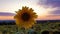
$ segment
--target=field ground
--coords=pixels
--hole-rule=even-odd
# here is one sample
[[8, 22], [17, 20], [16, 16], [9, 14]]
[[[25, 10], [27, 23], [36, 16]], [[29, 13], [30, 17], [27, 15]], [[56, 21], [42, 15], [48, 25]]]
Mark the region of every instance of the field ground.
[[[57, 21], [51, 21], [53, 22], [47, 21], [48, 22], [44, 21], [38, 21], [36, 25], [31, 28], [27, 30], [21, 30], [21, 28], [19, 32], [18, 27], [17, 29], [16, 24], [12, 24], [12, 26], [10, 22], [10, 24], [5, 24], [1, 25], [0, 23], [0, 34], [4, 33], [8, 34], [16, 34], [14, 33], [25, 31], [27, 32], [31, 30], [31, 29], [37, 31], [39, 33], [44, 32], [42, 31], [47, 31], [52, 32], [59, 31], [60, 33], [60, 22], [59, 21], [55, 22]], [[6, 22], [5, 21], [5, 23], [6, 23]], [[8, 33], [6, 33], [6, 32], [7, 32]]]

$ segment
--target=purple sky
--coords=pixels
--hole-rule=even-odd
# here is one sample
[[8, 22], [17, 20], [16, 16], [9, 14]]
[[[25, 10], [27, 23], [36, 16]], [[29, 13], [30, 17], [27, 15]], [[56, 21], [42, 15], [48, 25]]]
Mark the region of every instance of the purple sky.
[[51, 14], [60, 15], [60, 10], [56, 10], [50, 13]]
[[59, 8], [54, 11], [51, 11], [50, 14], [56, 15], [56, 14], [60, 15], [60, 0], [39, 0], [42, 1], [37, 4], [41, 5], [40, 4], [48, 8], [50, 7], [55, 8]]
[[60, 7], [60, 0], [47, 0], [47, 2], [45, 4], [48, 6], [56, 7]]
[[16, 14], [4, 12], [0, 12], [0, 16], [14, 16]]
[[[56, 16], [54, 15], [58, 16], [56, 15], [60, 16], [60, 0], [29, 0], [30, 1], [27, 0], [25, 1], [25, 0], [24, 1], [20, 0], [0, 0], [0, 16], [14, 16], [16, 14], [13, 14], [14, 12], [15, 11], [20, 8], [22, 7], [18, 7], [22, 5], [21, 4], [25, 5], [23, 4], [24, 2], [28, 4], [27, 5], [34, 4], [39, 5], [40, 7], [40, 5], [45, 7], [46, 8], [51, 8], [49, 7], [54, 8], [58, 8], [55, 10], [50, 12], [49, 14]], [[27, 1], [30, 3], [30, 4], [29, 4], [26, 2]], [[8, 14], [8, 12], [9, 12], [9, 13]], [[31, 1], [31, 3], [30, 2]]]
[[[15, 8], [17, 9], [20, 2], [20, 1], [23, 2], [22, 0], [19, 1], [19, 0], [0, 0], [0, 12], [9, 11], [10, 10], [11, 13], [13, 10], [15, 10]], [[59, 14], [60, 15], [60, 0], [39, 0], [37, 4], [42, 5], [48, 8], [50, 7], [55, 8], [57, 7], [58, 9], [55, 10], [55, 11], [51, 11], [51, 13], [50, 14]], [[35, 4], [36, 0], [34, 0], [32, 1], [32, 0], [29, 1], [34, 2]], [[26, 4], [26, 1], [28, 1], [28, 0], [26, 0], [26, 1], [24, 0]], [[14, 7], [16, 7], [14, 8]], [[5, 13], [6, 14], [6, 13]], [[1, 14], [0, 15], [1, 15]], [[3, 14], [4, 15], [4, 14]], [[10, 15], [10, 14], [9, 14]]]
[[48, 8], [49, 6], [56, 7], [60, 7], [60, 0], [40, 0], [39, 4], [46, 5]]

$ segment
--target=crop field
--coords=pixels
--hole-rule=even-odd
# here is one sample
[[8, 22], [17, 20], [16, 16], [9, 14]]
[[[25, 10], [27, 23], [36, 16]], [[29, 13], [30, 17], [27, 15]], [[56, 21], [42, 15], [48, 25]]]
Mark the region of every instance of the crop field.
[[[36, 34], [43, 34], [46, 33], [46, 34], [54, 34], [55, 33], [56, 34], [56, 31], [58, 33], [60, 32], [60, 21], [56, 21], [54, 20], [54, 21], [37, 21], [37, 23], [29, 29], [26, 30], [22, 28], [22, 29], [20, 29], [16, 25], [14, 21], [4, 21], [4, 22], [3, 21], [0, 21], [0, 34], [18, 34], [19, 33], [19, 34], [32, 34], [33, 31], [33, 34], [34, 34], [34, 32], [36, 32]], [[34, 30], [32, 31], [32, 30]], [[43, 32], [45, 32], [43, 33]], [[2, 23], [3, 22], [3, 23]]]

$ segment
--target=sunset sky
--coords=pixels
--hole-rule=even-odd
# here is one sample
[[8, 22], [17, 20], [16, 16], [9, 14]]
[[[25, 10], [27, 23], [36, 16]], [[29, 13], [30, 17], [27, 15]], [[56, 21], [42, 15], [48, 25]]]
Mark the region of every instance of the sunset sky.
[[14, 20], [14, 18], [13, 18], [16, 13], [15, 12], [15, 11], [19, 11], [17, 10], [22, 8], [22, 6], [26, 6], [30, 8], [33, 8], [34, 10], [34, 12], [36, 12], [38, 16], [37, 20], [60, 20], [60, 0], [0, 0], [0, 20]]

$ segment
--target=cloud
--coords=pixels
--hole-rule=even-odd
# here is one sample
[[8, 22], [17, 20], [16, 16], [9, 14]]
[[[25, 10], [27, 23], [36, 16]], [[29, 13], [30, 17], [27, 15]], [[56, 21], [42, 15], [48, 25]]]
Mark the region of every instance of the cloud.
[[0, 20], [14, 20], [14, 16], [0, 16]]
[[16, 14], [4, 12], [0, 12], [0, 16], [14, 16]]
[[49, 15], [45, 17], [40, 17], [36, 19], [38, 20], [60, 20], [60, 16], [58, 15]]
[[56, 7], [60, 7], [60, 0], [47, 0], [46, 5]]
[[60, 7], [60, 0], [40, 0], [39, 4], [46, 5], [44, 6], [51, 7], [49, 6], [54, 7]]
[[60, 10], [54, 10], [56, 11], [51, 11], [50, 14], [56, 15], [60, 15]]
[[14, 15], [16, 14], [5, 12], [0, 12], [0, 20], [14, 20]]
[[55, 8], [57, 9], [50, 11], [49, 10], [49, 15], [60, 15], [60, 0], [39, 0], [39, 3], [38, 4], [43, 6], [45, 8], [52, 8], [50, 9]]

